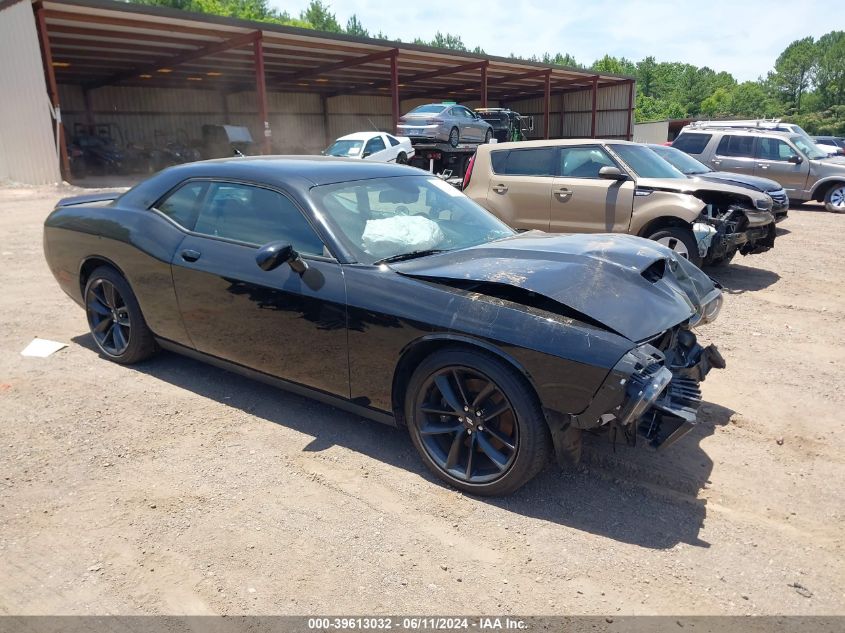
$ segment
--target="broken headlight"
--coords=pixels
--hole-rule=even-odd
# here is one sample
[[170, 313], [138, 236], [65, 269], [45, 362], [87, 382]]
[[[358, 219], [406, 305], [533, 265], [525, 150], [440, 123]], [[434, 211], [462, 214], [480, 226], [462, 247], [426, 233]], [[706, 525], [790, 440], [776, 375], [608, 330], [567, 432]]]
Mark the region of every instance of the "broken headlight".
[[719, 289], [715, 288], [702, 300], [701, 304], [689, 321], [689, 327], [695, 327], [709, 323], [715, 320], [720, 312], [723, 301], [723, 295]]

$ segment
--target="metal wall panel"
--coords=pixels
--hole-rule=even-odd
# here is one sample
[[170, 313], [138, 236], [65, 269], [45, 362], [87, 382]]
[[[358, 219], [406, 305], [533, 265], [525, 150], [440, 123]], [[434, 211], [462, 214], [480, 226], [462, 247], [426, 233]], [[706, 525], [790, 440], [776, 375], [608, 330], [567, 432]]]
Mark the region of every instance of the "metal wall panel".
[[667, 119], [663, 121], [658, 121], [638, 123], [633, 127], [633, 141], [640, 143], [665, 143], [669, 137], [669, 123]]
[[[552, 93], [551, 100], [550, 137], [589, 137], [591, 133], [592, 117], [592, 89], [587, 89], [576, 92], [557, 94]], [[629, 96], [627, 83], [599, 88], [596, 97], [597, 114], [596, 121], [596, 136], [606, 138], [624, 138], [627, 133], [629, 119], [632, 115], [629, 110]], [[529, 134], [529, 138], [542, 138], [544, 129], [544, 101], [542, 96], [509, 102], [508, 107], [525, 115], [532, 115], [534, 119], [534, 131]], [[563, 120], [561, 126], [561, 105], [563, 109]]]
[[29, 184], [55, 183], [61, 180], [54, 130], [34, 15], [31, 2], [20, 2], [0, 11], [0, 83], [3, 93], [0, 103], [0, 179]]

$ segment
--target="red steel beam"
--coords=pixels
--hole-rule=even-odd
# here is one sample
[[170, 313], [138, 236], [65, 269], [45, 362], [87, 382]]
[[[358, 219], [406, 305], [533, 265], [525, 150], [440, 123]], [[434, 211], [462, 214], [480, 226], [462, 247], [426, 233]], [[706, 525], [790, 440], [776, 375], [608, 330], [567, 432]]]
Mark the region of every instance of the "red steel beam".
[[42, 52], [42, 58], [45, 68], [49, 94], [52, 105], [59, 118], [57, 133], [58, 150], [62, 177], [66, 180], [70, 178], [70, 166], [66, 143], [64, 126], [60, 118], [60, 106], [59, 97], [48, 33], [43, 6], [39, 3], [34, 8]]
[[392, 57], [398, 53], [398, 49], [392, 49], [371, 54], [343, 60], [329, 64], [288, 74], [273, 75], [273, 80], [293, 81], [324, 74], [330, 72], [350, 67], [369, 63]]
[[596, 130], [597, 108], [597, 93], [599, 76], [597, 75], [593, 78], [592, 89], [592, 99], [591, 122], [591, 137], [596, 139]]
[[253, 43], [256, 87], [256, 95], [258, 108], [260, 132], [262, 136], [260, 143], [262, 154], [266, 155], [271, 153], [271, 130], [268, 118], [268, 107], [266, 91], [266, 83], [263, 50], [263, 38], [261, 32], [259, 32]]
[[628, 141], [632, 140], [632, 125], [634, 109], [635, 106], [634, 101], [634, 87], [635, 81], [630, 79], [629, 84], [629, 91], [628, 98], [629, 104], [628, 113], [627, 128], [626, 137]]
[[394, 50], [394, 52], [390, 59], [391, 61], [391, 99], [393, 126], [392, 132], [396, 133], [400, 112], [399, 88], [398, 65], [398, 50]]
[[106, 79], [95, 82], [86, 86], [89, 90], [114, 84], [127, 79], [131, 79], [143, 74], [151, 74], [162, 68], [179, 65], [193, 60], [250, 44], [261, 38], [261, 31], [253, 31], [213, 44], [208, 45], [179, 55], [161, 58], [152, 63], [126, 71], [115, 74]]
[[546, 74], [544, 84], [544, 139], [550, 139], [550, 114], [551, 106], [550, 108], [551, 90], [551, 69]]
[[489, 60], [483, 63], [481, 70], [481, 107], [484, 108], [488, 107], [488, 74]]

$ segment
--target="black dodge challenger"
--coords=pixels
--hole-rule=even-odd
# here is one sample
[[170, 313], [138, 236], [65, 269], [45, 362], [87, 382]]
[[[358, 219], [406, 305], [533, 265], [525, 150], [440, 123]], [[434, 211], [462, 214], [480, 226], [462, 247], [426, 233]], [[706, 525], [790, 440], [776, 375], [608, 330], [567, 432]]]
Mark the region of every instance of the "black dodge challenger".
[[48, 264], [63, 290], [86, 311], [93, 339], [104, 356], [119, 363], [138, 363], [163, 348], [205, 360], [387, 423], [406, 426], [424, 462], [438, 477], [466, 492], [490, 495], [511, 493], [540, 471], [553, 449], [562, 465], [580, 459], [582, 431], [608, 432], [613, 439], [633, 444], [638, 434], [655, 447], [667, 447], [694, 426], [700, 397], [698, 385], [712, 367], [725, 366], [716, 348], [699, 346], [691, 328], [715, 318], [722, 303], [721, 291], [698, 268], [655, 242], [624, 235], [556, 235], [536, 232], [516, 233], [442, 180], [412, 167], [319, 157], [231, 158], [183, 165], [161, 172], [121, 195], [90, 195], [61, 200], [45, 222], [44, 249]]

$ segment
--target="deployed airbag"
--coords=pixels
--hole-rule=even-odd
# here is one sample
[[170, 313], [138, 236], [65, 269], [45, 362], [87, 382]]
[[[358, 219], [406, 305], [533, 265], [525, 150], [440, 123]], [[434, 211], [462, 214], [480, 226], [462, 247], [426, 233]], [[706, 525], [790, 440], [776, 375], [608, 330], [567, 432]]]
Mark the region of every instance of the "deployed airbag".
[[427, 218], [420, 216], [393, 216], [395, 217], [367, 221], [362, 237], [362, 244], [365, 251], [375, 257], [380, 258], [388, 257], [398, 254], [420, 250], [426, 250], [434, 248], [444, 239], [444, 234], [437, 223]]

